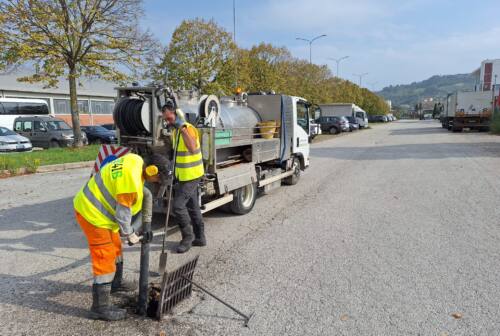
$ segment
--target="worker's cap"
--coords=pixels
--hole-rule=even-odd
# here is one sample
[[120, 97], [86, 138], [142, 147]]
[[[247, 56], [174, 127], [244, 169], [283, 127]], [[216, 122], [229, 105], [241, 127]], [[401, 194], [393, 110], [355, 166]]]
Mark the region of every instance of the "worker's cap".
[[159, 171], [158, 167], [155, 165], [150, 165], [146, 167], [145, 172], [147, 176], [152, 177], [158, 175]]
[[174, 111], [175, 111], [176, 107], [175, 103], [173, 99], [168, 98], [165, 103], [162, 107], [162, 111], [164, 112], [165, 110]]

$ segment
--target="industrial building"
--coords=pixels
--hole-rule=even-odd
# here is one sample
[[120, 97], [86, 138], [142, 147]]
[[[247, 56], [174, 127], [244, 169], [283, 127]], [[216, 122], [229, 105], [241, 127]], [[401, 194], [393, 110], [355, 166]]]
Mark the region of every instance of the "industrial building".
[[[46, 100], [49, 106], [50, 114], [62, 119], [71, 124], [71, 115], [69, 89], [69, 84], [67, 80], [63, 78], [60, 79], [57, 87], [50, 88], [46, 88], [44, 83], [34, 83], [18, 82], [18, 78], [31, 74], [28, 69], [22, 69], [0, 75], [0, 97], [5, 98], [33, 98]], [[79, 81], [77, 88], [78, 98], [78, 104], [81, 125], [93, 125], [113, 122], [112, 113], [116, 96], [116, 92], [114, 88], [116, 84], [98, 79], [85, 79]]]

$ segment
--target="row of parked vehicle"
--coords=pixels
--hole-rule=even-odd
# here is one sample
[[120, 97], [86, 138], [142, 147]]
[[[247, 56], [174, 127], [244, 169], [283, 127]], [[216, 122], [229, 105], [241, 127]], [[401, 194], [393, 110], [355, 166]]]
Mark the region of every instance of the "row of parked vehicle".
[[[50, 148], [67, 147], [73, 145], [74, 140], [74, 136], [72, 128], [65, 121], [49, 115], [50, 116], [26, 116], [14, 118], [13, 130], [0, 126], [0, 152], [16, 152], [31, 151], [33, 147]], [[112, 144], [117, 143], [117, 139], [113, 124], [107, 124], [103, 125], [81, 126], [84, 145], [91, 144]]]
[[370, 115], [369, 118], [369, 122], [389, 122], [396, 121], [397, 119], [396, 117], [391, 114], [386, 114], [388, 115]]
[[366, 122], [365, 124], [362, 119], [351, 116], [323, 116], [316, 119], [315, 122], [319, 127], [320, 132], [319, 134], [323, 133], [336, 134], [343, 132], [350, 132], [358, 130], [361, 128], [365, 128], [368, 126]]

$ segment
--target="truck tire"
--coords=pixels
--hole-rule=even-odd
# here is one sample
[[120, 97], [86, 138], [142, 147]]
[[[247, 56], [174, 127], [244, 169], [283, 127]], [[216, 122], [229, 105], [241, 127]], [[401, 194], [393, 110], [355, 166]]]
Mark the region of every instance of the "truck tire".
[[331, 134], [335, 134], [339, 133], [338, 129], [336, 127], [332, 127], [329, 129], [329, 133]]
[[294, 174], [282, 180], [285, 185], [293, 185], [297, 184], [300, 178], [301, 173], [300, 166], [300, 162], [298, 158], [296, 157], [294, 157], [292, 165], [292, 170], [294, 170]]
[[235, 214], [239, 215], [243, 215], [251, 211], [255, 203], [257, 195], [257, 188], [255, 182], [238, 189], [233, 192], [233, 199], [231, 203], [229, 203], [230, 210]]

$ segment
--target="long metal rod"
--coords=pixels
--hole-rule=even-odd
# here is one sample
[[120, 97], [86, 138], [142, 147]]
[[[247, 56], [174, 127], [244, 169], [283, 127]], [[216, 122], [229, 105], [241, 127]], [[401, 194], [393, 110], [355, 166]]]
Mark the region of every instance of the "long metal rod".
[[182, 274], [182, 278], [190, 282], [190, 283], [198, 288], [215, 299], [223, 304], [241, 316], [244, 317], [245, 321], [245, 327], [248, 327], [248, 323], [251, 317], [252, 317], [252, 313], [248, 316], [237, 309], [228, 303], [218, 297], [190, 279], [183, 275]]
[[170, 179], [170, 186], [169, 191], [168, 204], [166, 214], [164, 233], [164, 235], [162, 243], [162, 255], [163, 255], [165, 251], [166, 239], [168, 228], [169, 218], [171, 209], [172, 197], [174, 182], [175, 177], [175, 173], [176, 159], [178, 146], [180, 138], [180, 129], [177, 133], [176, 142], [174, 147], [173, 160], [172, 171], [172, 175]]
[[[149, 275], [149, 263], [150, 247], [150, 243], [149, 242], [145, 243], [142, 243], [141, 248], [140, 262], [141, 268], [140, 267], [139, 288], [139, 295], [137, 309], [137, 313], [140, 315], [145, 316], [147, 312], [148, 295]], [[143, 233], [151, 232], [151, 222], [145, 221], [143, 224]]]

